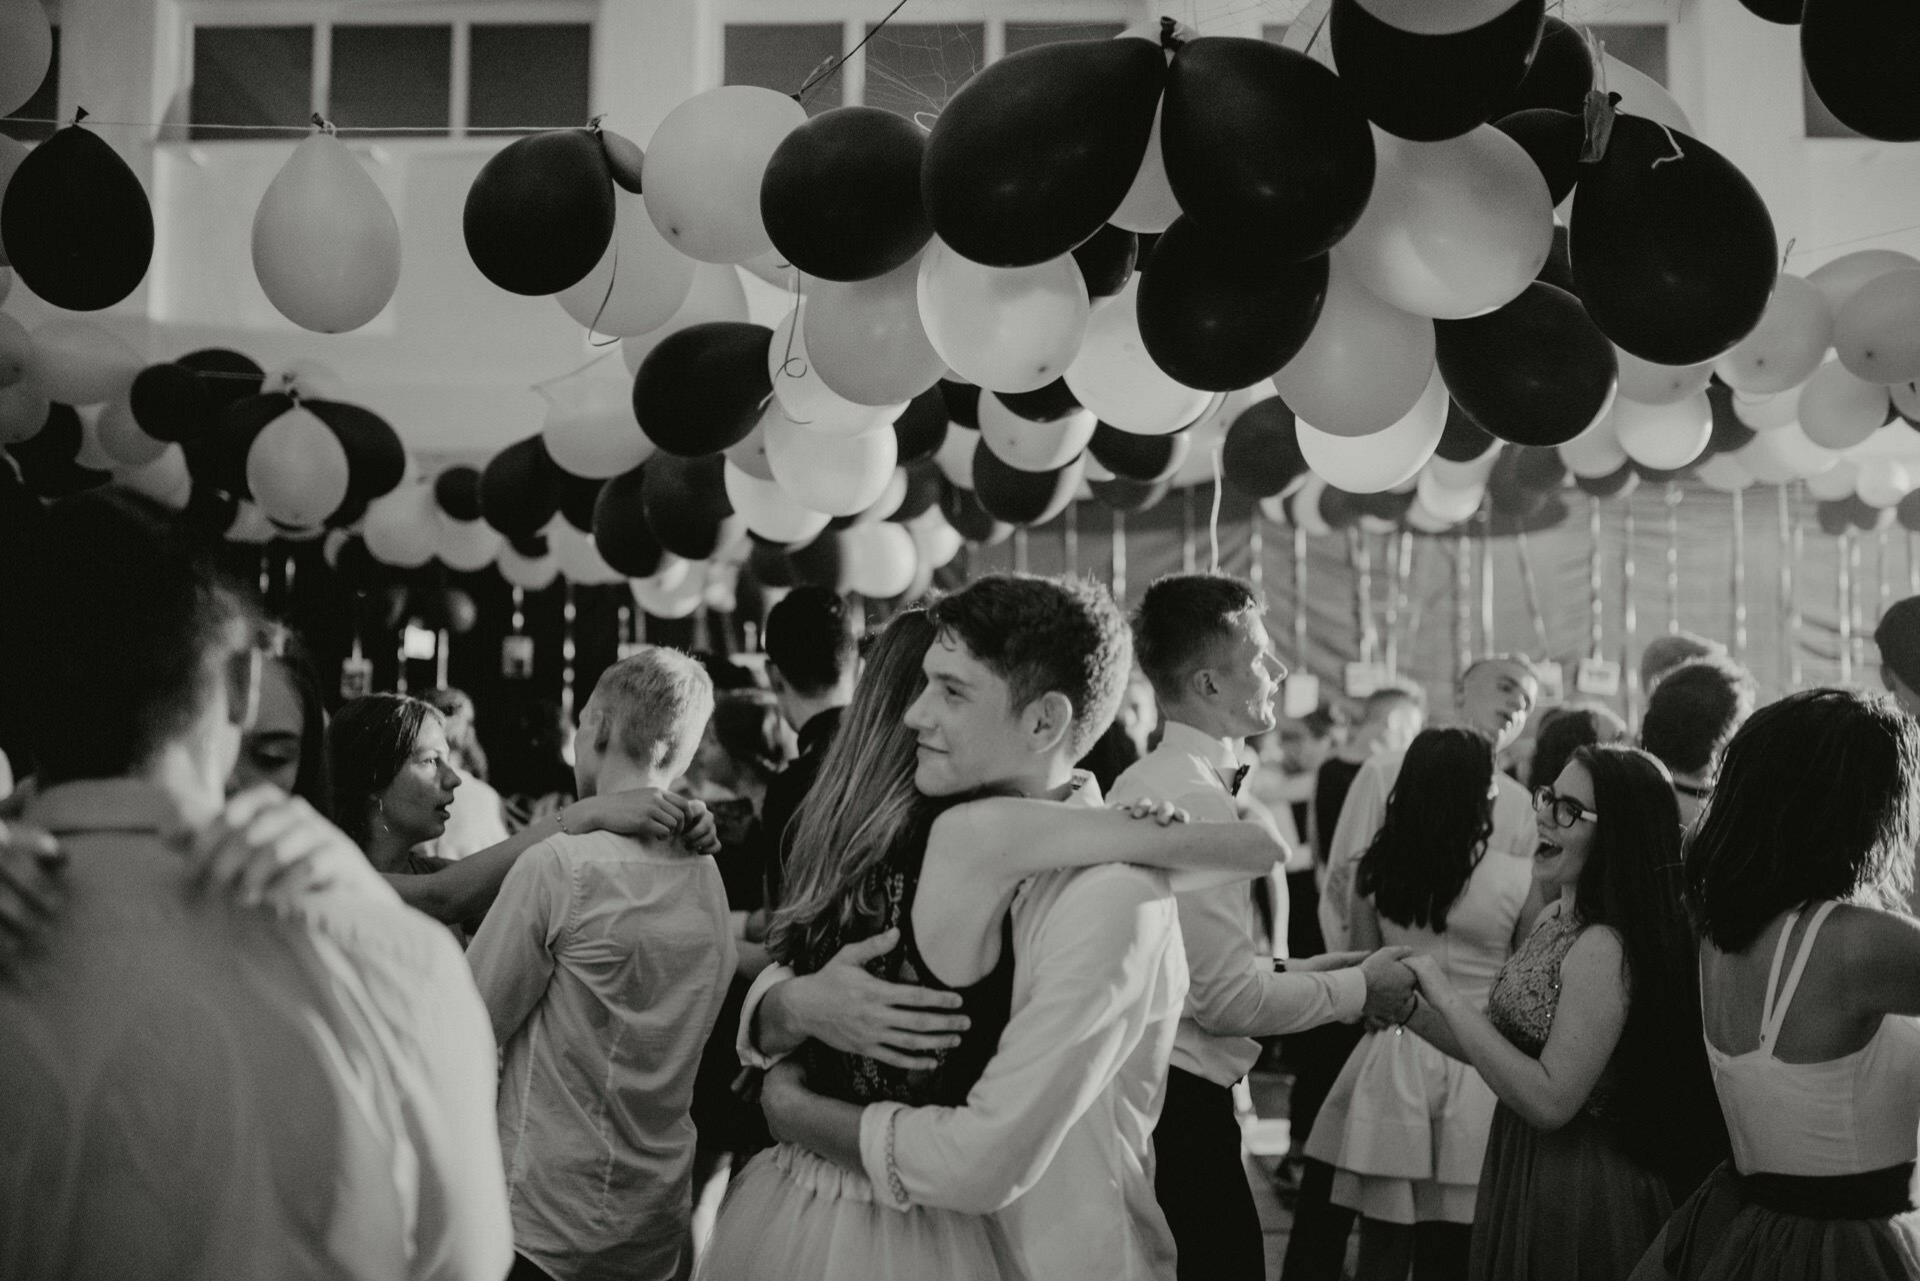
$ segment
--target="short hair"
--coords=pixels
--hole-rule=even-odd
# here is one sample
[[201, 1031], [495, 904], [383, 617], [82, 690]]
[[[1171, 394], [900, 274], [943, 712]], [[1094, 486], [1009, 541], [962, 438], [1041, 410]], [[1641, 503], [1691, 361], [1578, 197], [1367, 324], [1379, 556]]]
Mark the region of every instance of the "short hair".
[[6, 673], [40, 777], [46, 783], [133, 776], [199, 719], [225, 679], [228, 660], [246, 650], [258, 626], [244, 594], [216, 570], [205, 551], [164, 507], [132, 492], [109, 487], [68, 498], [54, 505], [40, 525], [33, 548], [18, 547], [9, 558], [18, 567], [10, 628], [28, 633], [8, 642], [20, 655]]
[[1382, 719], [1401, 706], [1411, 706], [1424, 714], [1427, 709], [1427, 698], [1423, 688], [1410, 682], [1396, 681], [1382, 685], [1366, 696], [1362, 706], [1361, 723], [1373, 723]]
[[1627, 737], [1627, 725], [1618, 715], [1598, 703], [1580, 702], [1549, 709], [1542, 716], [1535, 733], [1535, 747], [1526, 782], [1530, 790], [1551, 784], [1578, 750], [1597, 745], [1614, 743]]
[[1825, 688], [1794, 693], [1756, 712], [1734, 735], [1725, 752], [1716, 785], [1689, 837], [1684, 869], [1688, 908], [1697, 930], [1723, 952], [1743, 952], [1780, 913], [1810, 901], [1865, 897], [1890, 910], [1900, 910], [1912, 884], [1917, 782], [1920, 778], [1920, 722], [1904, 714], [1890, 699], [1849, 689]]
[[1247, 582], [1224, 574], [1196, 573], [1168, 575], [1157, 579], [1147, 588], [1134, 612], [1132, 623], [1136, 656], [1161, 702], [1177, 701], [1183, 696], [1182, 684], [1192, 672], [1207, 665], [1216, 647], [1230, 638], [1231, 621], [1246, 614], [1263, 612], [1262, 602]]
[[1875, 629], [1874, 638], [1880, 652], [1882, 664], [1911, 689], [1920, 690], [1920, 595], [1896, 602], [1886, 610]]
[[786, 683], [803, 696], [817, 696], [837, 686], [853, 669], [856, 651], [847, 601], [840, 595], [820, 586], [804, 586], [793, 589], [769, 610], [764, 633], [767, 659]]
[[423, 700], [392, 693], [376, 693], [348, 701], [330, 721], [326, 737], [333, 795], [332, 814], [335, 824], [364, 849], [371, 838], [371, 803], [388, 789], [411, 756], [422, 728], [429, 720], [443, 721], [442, 712]]
[[1755, 684], [1745, 669], [1727, 659], [1707, 658], [1685, 662], [1662, 677], [1649, 702], [1641, 726], [1641, 745], [1676, 773], [1695, 774], [1710, 769], [1742, 723], [1752, 714], [1756, 700]]
[[1474, 660], [1460, 673], [1457, 683], [1462, 685], [1483, 667], [1494, 665], [1505, 665], [1517, 668], [1538, 687], [1541, 683], [1539, 670], [1528, 656], [1519, 652], [1502, 652], [1482, 656]]
[[960, 590], [935, 601], [927, 608], [937, 635], [961, 640], [971, 653], [1008, 685], [1011, 709], [1023, 709], [1050, 691], [1067, 697], [1075, 714], [1068, 735], [1069, 754], [1077, 761], [1113, 719], [1123, 696], [1133, 655], [1128, 626], [1108, 592], [1088, 579], [1065, 576], [1048, 578], [1021, 574], [993, 574], [976, 579]]
[[778, 702], [770, 692], [756, 688], [717, 691], [711, 723], [714, 739], [735, 763], [766, 781], [779, 771], [785, 762]]
[[685, 772], [713, 712], [715, 696], [711, 677], [697, 660], [677, 650], [648, 645], [602, 671], [587, 705], [598, 713], [590, 727], [596, 751], [607, 752], [617, 743], [617, 750], [631, 761], [659, 768], [674, 776]]
[[1665, 676], [1684, 663], [1700, 658], [1725, 656], [1727, 652], [1723, 643], [1689, 632], [1682, 631], [1653, 637], [1643, 649], [1639, 665], [1639, 678], [1642, 692], [1650, 694]]

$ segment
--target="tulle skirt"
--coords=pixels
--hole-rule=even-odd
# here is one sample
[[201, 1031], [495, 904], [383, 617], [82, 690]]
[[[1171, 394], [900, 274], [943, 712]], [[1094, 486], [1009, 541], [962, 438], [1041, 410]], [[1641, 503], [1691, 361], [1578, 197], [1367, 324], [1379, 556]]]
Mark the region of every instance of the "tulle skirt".
[[707, 1251], [697, 1272], [697, 1281], [958, 1281], [1017, 1281], [1022, 1275], [992, 1217], [916, 1206], [904, 1212], [876, 1202], [867, 1179], [801, 1148], [783, 1143], [760, 1153], [730, 1185]]

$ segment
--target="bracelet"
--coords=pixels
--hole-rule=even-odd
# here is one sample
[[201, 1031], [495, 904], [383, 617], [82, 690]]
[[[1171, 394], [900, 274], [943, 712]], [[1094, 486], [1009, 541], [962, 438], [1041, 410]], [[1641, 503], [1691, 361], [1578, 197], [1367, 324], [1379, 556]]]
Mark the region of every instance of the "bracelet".
[[1410, 994], [1403, 1014], [1395, 1020], [1395, 1026], [1405, 1027], [1418, 1012], [1420, 1001], [1420, 995], [1416, 992]]
[[897, 1206], [904, 1208], [910, 1204], [910, 1197], [898, 1171], [895, 1154], [895, 1141], [896, 1123], [901, 1109], [895, 1108], [888, 1112], [886, 1139], [886, 1162], [889, 1191]]

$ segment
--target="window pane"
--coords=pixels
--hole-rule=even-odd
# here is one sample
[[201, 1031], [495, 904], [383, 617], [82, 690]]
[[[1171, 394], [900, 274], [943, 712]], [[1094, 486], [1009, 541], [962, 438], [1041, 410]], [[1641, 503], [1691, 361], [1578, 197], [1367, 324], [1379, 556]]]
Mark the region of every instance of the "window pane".
[[1123, 24], [1116, 22], [1098, 23], [1026, 23], [1008, 22], [1005, 27], [1004, 38], [1005, 53], [1010, 54], [1041, 45], [1065, 41], [1096, 39], [1110, 39], [1118, 36], [1125, 28]]
[[23, 142], [39, 141], [49, 137], [58, 125], [14, 123], [15, 120], [46, 120], [55, 118], [58, 110], [57, 94], [60, 59], [60, 27], [52, 28], [52, 54], [47, 73], [35, 93], [0, 124], [0, 133]]
[[[725, 31], [723, 83], [760, 86], [791, 95], [797, 93], [808, 80], [841, 56], [844, 29], [838, 24], [802, 25], [729, 25]], [[837, 72], [822, 79], [806, 96], [806, 107], [810, 115], [844, 105], [843, 75]]]
[[193, 78], [189, 93], [190, 137], [197, 139], [233, 139], [247, 135], [202, 125], [306, 125], [312, 112], [313, 29], [305, 26], [202, 27], [195, 29]]
[[1668, 86], [1668, 30], [1665, 25], [1593, 25], [1590, 30], [1605, 45], [1605, 52], [1664, 86]]
[[1264, 24], [1262, 28], [1262, 39], [1267, 42], [1277, 44], [1283, 44], [1285, 40], [1290, 24]]
[[449, 126], [452, 34], [450, 25], [335, 25], [332, 35], [332, 67], [328, 110], [332, 122], [339, 127], [403, 128], [406, 132], [428, 135], [446, 134]]
[[540, 128], [580, 126], [588, 120], [592, 30], [587, 24], [474, 24], [470, 29], [468, 126], [478, 128], [521, 127]]
[[985, 33], [983, 24], [906, 24], [892, 23], [873, 33], [865, 48], [865, 103], [931, 124], [950, 99], [983, 66]]

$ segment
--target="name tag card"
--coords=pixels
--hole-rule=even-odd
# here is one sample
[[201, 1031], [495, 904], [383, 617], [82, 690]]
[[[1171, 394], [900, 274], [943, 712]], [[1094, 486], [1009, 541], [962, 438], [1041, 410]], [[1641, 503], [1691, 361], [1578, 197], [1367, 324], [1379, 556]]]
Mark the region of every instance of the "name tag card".
[[1580, 660], [1575, 669], [1574, 688], [1581, 694], [1596, 697], [1610, 698], [1618, 695], [1621, 684], [1621, 670], [1618, 662], [1590, 657]]
[[532, 677], [534, 658], [534, 641], [532, 637], [521, 635], [510, 635], [502, 639], [502, 674], [505, 679], [528, 679]]

